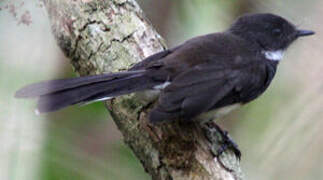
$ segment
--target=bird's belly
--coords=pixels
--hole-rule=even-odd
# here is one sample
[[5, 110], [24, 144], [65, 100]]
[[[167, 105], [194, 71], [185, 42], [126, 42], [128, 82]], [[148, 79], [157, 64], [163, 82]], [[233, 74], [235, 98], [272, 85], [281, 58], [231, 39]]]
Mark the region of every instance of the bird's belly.
[[[211, 119], [215, 119], [220, 118], [224, 116], [229, 113], [235, 109], [239, 108], [242, 104], [241, 103], [238, 103], [234, 104], [226, 106], [219, 108], [203, 113], [197, 117], [197, 120], [200, 121], [208, 121]], [[136, 94], [143, 102], [147, 102], [147, 103], [151, 102], [155, 100], [159, 97], [160, 93], [160, 90], [147, 90], [145, 91], [136, 93]]]
[[137, 92], [136, 94], [142, 102], [150, 103], [154, 101], [158, 98], [160, 94], [160, 90], [145, 90], [147, 91]]
[[219, 108], [217, 108], [217, 109], [206, 112], [198, 116], [198, 120], [199, 119], [207, 120], [220, 118], [227, 114], [233, 110], [239, 108], [241, 105], [241, 103], [236, 103], [238, 104], [234, 104]]

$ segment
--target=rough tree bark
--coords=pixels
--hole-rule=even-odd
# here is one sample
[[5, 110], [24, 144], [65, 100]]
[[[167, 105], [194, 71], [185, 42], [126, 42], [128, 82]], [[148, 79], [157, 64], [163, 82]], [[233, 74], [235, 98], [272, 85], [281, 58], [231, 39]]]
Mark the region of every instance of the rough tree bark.
[[[133, 0], [80, 0], [76, 1], [56, 0], [43, 0], [45, 6], [49, 15], [53, 33], [60, 47], [68, 58], [75, 69], [80, 75], [99, 74], [105, 72], [111, 72], [125, 70], [135, 63], [154, 53], [164, 50], [166, 47], [161, 38], [146, 18], [137, 3]], [[216, 151], [222, 140], [212, 124], [203, 126], [191, 123], [187, 125], [176, 123], [153, 126], [148, 123], [147, 113], [153, 105], [152, 99], [132, 94], [115, 99], [107, 103], [107, 107], [110, 111], [118, 127], [123, 134], [125, 143], [130, 147], [152, 178], [164, 180], [169, 179], [217, 179], [221, 180], [242, 179], [242, 174], [238, 160], [231, 151], [224, 152], [220, 157], [215, 157]]]

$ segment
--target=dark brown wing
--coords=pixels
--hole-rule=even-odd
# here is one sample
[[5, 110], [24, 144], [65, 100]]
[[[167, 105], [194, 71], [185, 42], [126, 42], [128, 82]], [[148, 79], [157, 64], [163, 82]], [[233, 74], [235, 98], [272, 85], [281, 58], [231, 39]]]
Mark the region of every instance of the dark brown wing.
[[172, 120], [176, 118], [180, 118], [191, 119], [202, 113], [207, 111], [228, 94], [232, 91], [235, 86], [239, 81], [239, 71], [230, 69], [219, 69], [215, 66], [206, 65], [199, 65], [184, 73], [175, 78], [172, 83], [163, 90], [159, 98], [158, 106], [150, 112], [150, 119], [152, 123], [162, 122], [166, 120]]

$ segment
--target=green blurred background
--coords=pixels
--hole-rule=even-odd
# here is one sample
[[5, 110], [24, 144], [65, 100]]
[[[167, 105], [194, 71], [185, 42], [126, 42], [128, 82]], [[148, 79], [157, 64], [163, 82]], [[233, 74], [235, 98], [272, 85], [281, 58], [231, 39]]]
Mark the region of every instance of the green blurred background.
[[[255, 180], [312, 179], [323, 179], [323, 54], [322, 17], [323, 1], [315, 0], [288, 0], [282, 1], [268, 0], [140, 0], [139, 3], [152, 23], [166, 40], [167, 44], [171, 47], [191, 37], [207, 33], [225, 30], [236, 17], [247, 12], [270, 12], [280, 14], [301, 27], [317, 31], [315, 37], [301, 39], [289, 49], [279, 67], [277, 75], [269, 89], [260, 98], [225, 117], [219, 124], [227, 130], [239, 145], [243, 154], [241, 163], [247, 179]], [[140, 179], [150, 179], [139, 162], [124, 144], [121, 136], [102, 103], [97, 103], [82, 107], [77, 106], [47, 115], [36, 116], [33, 112], [36, 102], [13, 99], [13, 93], [24, 85], [42, 80], [75, 76], [71, 66], [58, 47], [51, 33], [46, 11], [38, 1], [2, 0], [0, 6], [0, 180], [77, 180], [100, 179], [111, 180]], [[29, 25], [20, 22], [20, 17], [28, 11], [32, 21]], [[15, 7], [13, 12], [11, 6]]]

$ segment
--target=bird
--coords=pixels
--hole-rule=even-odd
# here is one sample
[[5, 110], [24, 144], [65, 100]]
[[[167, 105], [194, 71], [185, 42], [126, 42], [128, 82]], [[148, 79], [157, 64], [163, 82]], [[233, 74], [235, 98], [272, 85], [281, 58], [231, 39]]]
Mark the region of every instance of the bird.
[[59, 110], [71, 105], [105, 100], [135, 92], [148, 92], [152, 90], [159, 92], [158, 99], [154, 107], [149, 114], [149, 122], [154, 123], [172, 122], [180, 119], [186, 121], [201, 117], [216, 117], [244, 104], [248, 103], [263, 94], [270, 84], [276, 73], [277, 67], [288, 47], [298, 38], [315, 34], [314, 31], [299, 29], [293, 24], [281, 16], [269, 13], [258, 13], [241, 15], [226, 31], [207, 34], [192, 38], [177, 46], [162, 51], [148, 57], [133, 66], [128, 71], [64, 79], [45, 81], [25, 86], [16, 92], [15, 98], [38, 98], [37, 113], [46, 113]]

